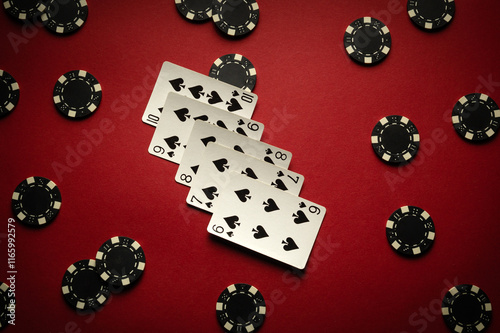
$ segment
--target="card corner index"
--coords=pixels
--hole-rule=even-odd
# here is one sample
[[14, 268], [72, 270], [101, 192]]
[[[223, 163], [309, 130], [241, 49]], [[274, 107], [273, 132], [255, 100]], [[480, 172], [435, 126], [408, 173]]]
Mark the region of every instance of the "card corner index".
[[214, 219], [214, 217], [217, 215], [213, 214], [208, 224], [206, 229], [209, 234], [222, 238], [224, 238], [223, 233], [220, 233], [215, 230], [216, 227], [217, 229], [217, 225]]
[[150, 111], [149, 113], [148, 108], [147, 106], [141, 118], [141, 121], [146, 124], [151, 126], [156, 127], [156, 124], [152, 121], [150, 119]]
[[178, 168], [174, 178], [175, 181], [179, 184], [185, 185], [185, 181], [184, 183], [181, 179], [182, 171]]

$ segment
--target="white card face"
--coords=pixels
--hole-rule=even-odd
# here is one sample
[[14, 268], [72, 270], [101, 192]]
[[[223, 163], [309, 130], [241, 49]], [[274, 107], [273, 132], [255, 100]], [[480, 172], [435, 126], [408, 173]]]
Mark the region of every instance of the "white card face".
[[309, 201], [237, 173], [231, 173], [230, 180], [228, 184], [219, 195], [218, 203], [207, 228], [207, 232], [297, 268], [304, 269], [306, 265], [326, 212], [325, 208]]
[[241, 116], [222, 110], [175, 93], [169, 93], [165, 102], [160, 120], [157, 126], [148, 150], [151, 154], [170, 161], [179, 164], [186, 148], [191, 131], [196, 120], [204, 121], [249, 137], [256, 140], [260, 140], [264, 129], [263, 124]]
[[257, 140], [251, 139], [242, 135], [202, 121], [196, 121], [192, 130], [180, 164], [176, 174], [175, 180], [179, 183], [188, 186], [194, 179], [205, 148], [211, 141], [221, 145], [244, 153], [254, 157], [284, 168], [288, 168], [292, 155], [290, 152]]
[[169, 92], [176, 92], [182, 95], [247, 118], [251, 118], [257, 102], [258, 97], [254, 94], [226, 83], [169, 62], [164, 62], [143, 115], [142, 120], [145, 123], [154, 126], [158, 124], [161, 114], [160, 110], [164, 105]]
[[196, 176], [191, 184], [191, 188], [186, 201], [191, 205], [212, 213], [216, 208], [219, 194], [229, 182], [230, 173], [235, 172], [242, 174], [271, 186], [298, 196], [302, 187], [304, 180], [303, 176], [294, 172], [279, 167], [226, 147], [213, 143], [209, 143], [205, 149]]

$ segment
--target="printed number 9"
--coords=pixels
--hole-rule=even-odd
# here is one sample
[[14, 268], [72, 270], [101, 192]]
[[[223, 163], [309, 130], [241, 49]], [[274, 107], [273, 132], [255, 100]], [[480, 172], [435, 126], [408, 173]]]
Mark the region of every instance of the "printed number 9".
[[310, 206], [309, 209], [310, 213], [318, 215], [321, 213], [321, 209], [319, 207], [315, 206]]
[[260, 127], [257, 123], [248, 123], [247, 125], [248, 129], [250, 129], [252, 131], [258, 131]]
[[154, 146], [153, 151], [154, 152], [158, 154], [163, 154], [165, 153], [165, 149], [163, 147], [159, 146]]
[[224, 228], [221, 226], [213, 225], [212, 229], [217, 233], [222, 233], [224, 232]]

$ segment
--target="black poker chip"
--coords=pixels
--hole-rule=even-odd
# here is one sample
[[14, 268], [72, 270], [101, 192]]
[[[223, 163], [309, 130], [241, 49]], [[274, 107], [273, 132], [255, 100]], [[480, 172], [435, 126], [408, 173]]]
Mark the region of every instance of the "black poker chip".
[[20, 91], [19, 90], [19, 86], [16, 80], [7, 72], [0, 69], [0, 116], [3, 116], [11, 112], [16, 106], [19, 100]]
[[136, 241], [130, 238], [121, 236], [116, 236], [106, 241], [99, 249], [96, 255], [97, 269], [102, 279], [108, 283], [117, 286], [127, 287], [139, 279], [145, 268], [146, 261], [144, 252], [140, 244]]
[[455, 0], [408, 0], [407, 5], [407, 11], [410, 18], [416, 25], [426, 30], [435, 30], [443, 27], [450, 23], [454, 16], [455, 12]]
[[204, 21], [210, 19], [212, 16], [212, 6], [213, 0], [175, 0], [175, 3], [178, 10], [183, 16], [189, 20], [196, 21]]
[[372, 146], [376, 154], [383, 160], [390, 163], [400, 163], [410, 161], [416, 154], [420, 144], [420, 137], [416, 127], [407, 117], [396, 115], [392, 115], [383, 118], [377, 123], [372, 132], [371, 137]]
[[8, 14], [9, 14], [13, 17], [23, 21], [27, 20], [31, 20], [34, 16], [39, 15], [43, 9], [43, 3], [39, 0], [3, 0], [3, 5]]
[[239, 54], [228, 54], [216, 59], [210, 69], [209, 76], [216, 79], [238, 87], [251, 92], [254, 88], [256, 83], [256, 70], [252, 63], [245, 57]]
[[500, 124], [500, 111], [498, 106], [493, 99], [487, 95], [478, 93], [473, 93], [462, 97], [456, 103], [452, 112], [452, 122], [454, 127], [458, 134], [467, 140], [472, 141], [484, 141], [494, 136], [498, 131]]
[[83, 70], [73, 70], [61, 76], [58, 80], [54, 88], [53, 95], [53, 100], [56, 107], [62, 114], [70, 118], [84, 118], [94, 113], [100, 104], [102, 97], [102, 92], [101, 85], [93, 75]]
[[432, 219], [426, 211], [418, 207], [412, 206], [403, 206], [392, 213], [386, 224], [386, 235], [389, 243], [394, 250], [401, 254], [411, 256], [419, 256], [430, 249], [435, 239], [435, 227]]
[[492, 306], [490, 301], [485, 292], [475, 285], [465, 284], [452, 287], [444, 296], [441, 309], [443, 318], [446, 324], [451, 331], [455, 332], [472, 333], [485, 331], [490, 324], [492, 317]]
[[264, 298], [258, 289], [251, 285], [247, 284], [232, 284], [225, 289], [220, 295], [216, 304], [216, 310], [217, 318], [221, 326], [228, 332], [253, 332], [257, 330], [263, 325], [266, 314], [266, 306]]
[[14, 215], [21, 222], [30, 226], [43, 226], [51, 222], [57, 215], [61, 207], [61, 194], [56, 184], [49, 179], [42, 177], [29, 177], [21, 182], [16, 188], [12, 196], [12, 207]]
[[87, 260], [81, 260], [69, 266], [63, 277], [62, 284], [62, 293], [65, 299], [71, 306], [77, 310], [92, 310], [100, 308], [110, 296], [110, 292], [107, 283], [101, 279], [96, 269], [96, 261], [91, 259]]
[[15, 297], [13, 292], [6, 283], [0, 282], [0, 329], [5, 327], [8, 325], [9, 319], [8, 314], [15, 311]]
[[387, 26], [377, 19], [370, 17], [363, 17], [352, 22], [346, 29], [344, 36], [344, 47], [351, 58], [363, 64], [376, 64], [385, 58], [388, 54], [391, 48], [391, 35]]
[[88, 8], [86, 0], [48, 0], [46, 3], [45, 8], [41, 16], [41, 20], [47, 29], [57, 34], [66, 34], [74, 32], [83, 26], [88, 16]]
[[254, 30], [259, 20], [259, 6], [255, 0], [214, 0], [213, 5], [213, 15], [212, 17], [215, 24], [221, 31], [230, 36], [242, 36], [247, 34]]

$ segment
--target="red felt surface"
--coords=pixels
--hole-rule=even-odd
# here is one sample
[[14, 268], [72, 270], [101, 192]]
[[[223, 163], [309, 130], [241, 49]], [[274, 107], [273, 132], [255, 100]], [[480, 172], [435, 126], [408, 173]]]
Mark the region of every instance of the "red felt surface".
[[[13, 190], [26, 176], [39, 175], [54, 179], [62, 193], [62, 208], [56, 220], [46, 228], [35, 230], [16, 224], [16, 326], [5, 330], [11, 332], [170, 332], [221, 331], [215, 316], [215, 302], [220, 292], [231, 283], [249, 283], [259, 288], [267, 301], [268, 316], [261, 332], [447, 332], [439, 308], [443, 292], [456, 283], [476, 283], [490, 296], [494, 311], [500, 304], [498, 226], [500, 137], [481, 145], [473, 145], [459, 138], [450, 122], [451, 108], [460, 97], [471, 92], [484, 92], [500, 103], [498, 0], [458, 1], [455, 19], [447, 28], [435, 34], [416, 29], [406, 13], [406, 0], [259, 1], [261, 16], [256, 30], [243, 40], [227, 40], [212, 23], [192, 24], [179, 16], [173, 1], [89, 1], [89, 17], [84, 27], [74, 35], [59, 37], [41, 28], [26, 27], [1, 12], [0, 67], [15, 76], [22, 90], [16, 111], [0, 120], [1, 145], [0, 184], [0, 280], [7, 279], [7, 218], [12, 217], [10, 201]], [[210, 216], [185, 205], [188, 189], [173, 182], [177, 166], [148, 154], [147, 149], [154, 130], [140, 121], [161, 63], [166, 60], [206, 74], [214, 60], [227, 53], [242, 53], [255, 64], [258, 76], [255, 92], [260, 98], [253, 117], [267, 126], [262, 140], [294, 152], [291, 169], [306, 176], [302, 196], [327, 207], [328, 211], [306, 272], [300, 275], [286, 267], [209, 236], [206, 229]], [[66, 305], [60, 292], [62, 276], [69, 265], [81, 259], [94, 258], [100, 244], [116, 234], [132, 237], [141, 243], [148, 259], [142, 280], [131, 290], [117, 294], [95, 315], [80, 315]], [[418, 205], [430, 213], [436, 225], [436, 242], [429, 254], [414, 261], [399, 256], [387, 245], [384, 223], [393, 211], [403, 205]], [[370, 136], [373, 127], [381, 117], [393, 114], [407, 115], [417, 126], [423, 143], [414, 162], [400, 169], [383, 164], [371, 149]], [[103, 88], [103, 101], [94, 115], [83, 121], [71, 121], [58, 114], [52, 102], [52, 88], [61, 74], [74, 69], [85, 69], [97, 77]], [[392, 34], [392, 49], [386, 60], [374, 67], [363, 67], [350, 60], [343, 47], [343, 34], [348, 24], [361, 16], [372, 16], [385, 22]], [[490, 332], [500, 331], [500, 321], [493, 319]]]

